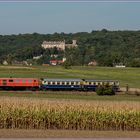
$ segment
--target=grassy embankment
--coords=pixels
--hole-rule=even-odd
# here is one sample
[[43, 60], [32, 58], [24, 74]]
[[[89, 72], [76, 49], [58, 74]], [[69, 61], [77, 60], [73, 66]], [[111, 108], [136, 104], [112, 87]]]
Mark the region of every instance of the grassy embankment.
[[0, 77], [11, 77], [9, 76], [16, 77], [35, 77], [39, 78], [43, 77], [50, 78], [74, 78], [100, 79], [111, 79], [118, 80], [120, 81], [120, 85], [124, 87], [127, 83], [131, 87], [136, 88], [140, 88], [140, 68], [120, 68], [102, 67], [89, 67], [87, 66], [83, 67], [77, 66], [73, 67], [70, 69], [65, 69], [61, 67], [53, 67], [51, 66], [47, 67], [39, 66], [31, 67], [27, 67], [1, 66], [0, 69]]
[[132, 95], [127, 95], [119, 93], [116, 94], [118, 95], [112, 96], [99, 96], [95, 94], [97, 93], [91, 92], [80, 92], [72, 91], [74, 92], [66, 91], [42, 91], [44, 92], [40, 91], [33, 91], [35, 92], [29, 91], [9, 91], [11, 92], [4, 91], [0, 91], [0, 97], [24, 97], [31, 98], [48, 99], [67, 99], [80, 100], [93, 101], [91, 100], [96, 101], [135, 101], [140, 102], [140, 96]]

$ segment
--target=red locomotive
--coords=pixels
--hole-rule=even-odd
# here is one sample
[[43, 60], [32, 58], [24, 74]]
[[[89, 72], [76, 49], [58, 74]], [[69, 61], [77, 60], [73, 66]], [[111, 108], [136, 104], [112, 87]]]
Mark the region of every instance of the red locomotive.
[[11, 89], [15, 89], [13, 90], [20, 89], [29, 89], [34, 90], [39, 88], [39, 80], [36, 78], [0, 78], [0, 89], [8, 89], [6, 90]]

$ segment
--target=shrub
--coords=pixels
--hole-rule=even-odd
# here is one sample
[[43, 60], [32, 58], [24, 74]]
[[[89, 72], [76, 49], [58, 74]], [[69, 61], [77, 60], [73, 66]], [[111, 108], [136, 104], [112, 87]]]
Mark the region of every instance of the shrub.
[[103, 93], [104, 89], [103, 87], [99, 87], [95, 89], [97, 90], [96, 91], [97, 95], [104, 95], [104, 91]]
[[66, 69], [71, 69], [72, 64], [68, 61], [65, 61], [62, 66]]
[[115, 95], [115, 91], [110, 87], [98, 87], [96, 90], [97, 95]]

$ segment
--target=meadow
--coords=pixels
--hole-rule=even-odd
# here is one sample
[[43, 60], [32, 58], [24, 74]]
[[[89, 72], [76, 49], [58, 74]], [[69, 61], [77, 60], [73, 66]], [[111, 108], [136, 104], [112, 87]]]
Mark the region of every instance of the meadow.
[[123, 87], [125, 87], [127, 83], [131, 88], [140, 88], [140, 68], [124, 68], [106, 67], [100, 67], [82, 66], [75, 66], [70, 68], [72, 69], [64, 69], [63, 67], [59, 66], [47, 66], [49, 67], [43, 66], [32, 66], [28, 67], [10, 66], [0, 66], [0, 77], [28, 77], [47, 78], [72, 78], [91, 79], [110, 79], [117, 80], [120, 82], [120, 86]]
[[0, 91], [0, 98], [3, 97], [15, 97], [24, 98], [41, 99], [52, 99], [61, 100], [65, 99], [78, 100], [84, 100], [88, 102], [91, 101], [131, 101], [140, 102], [140, 96], [136, 96], [135, 94], [130, 94], [130, 95], [123, 93], [118, 92], [115, 96], [99, 96], [94, 92], [84, 92], [68, 91]]

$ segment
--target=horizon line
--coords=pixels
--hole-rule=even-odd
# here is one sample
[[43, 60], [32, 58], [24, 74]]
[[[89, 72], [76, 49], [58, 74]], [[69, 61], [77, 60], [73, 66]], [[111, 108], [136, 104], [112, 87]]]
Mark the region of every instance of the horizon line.
[[40, 34], [45, 35], [50, 34], [51, 35], [57, 33], [58, 34], [62, 34], [62, 33], [66, 34], [70, 34], [83, 33], [87, 33], [96, 32], [100, 32], [105, 29], [107, 32], [114, 32], [121, 31], [121, 32], [125, 31], [136, 32], [140, 31], [140, 29], [135, 30], [133, 29], [134, 30], [130, 29], [122, 29], [114, 30], [110, 30], [103, 28], [104, 29], [97, 30], [85, 31], [71, 32], [62, 32], [64, 31], [60, 32], [46, 33], [32, 32], [28, 33], [30, 32], [22, 33], [16, 33], [4, 34], [0, 34], [0, 36], [9, 35], [18, 35], [22, 34], [20, 35], [29, 34]]

